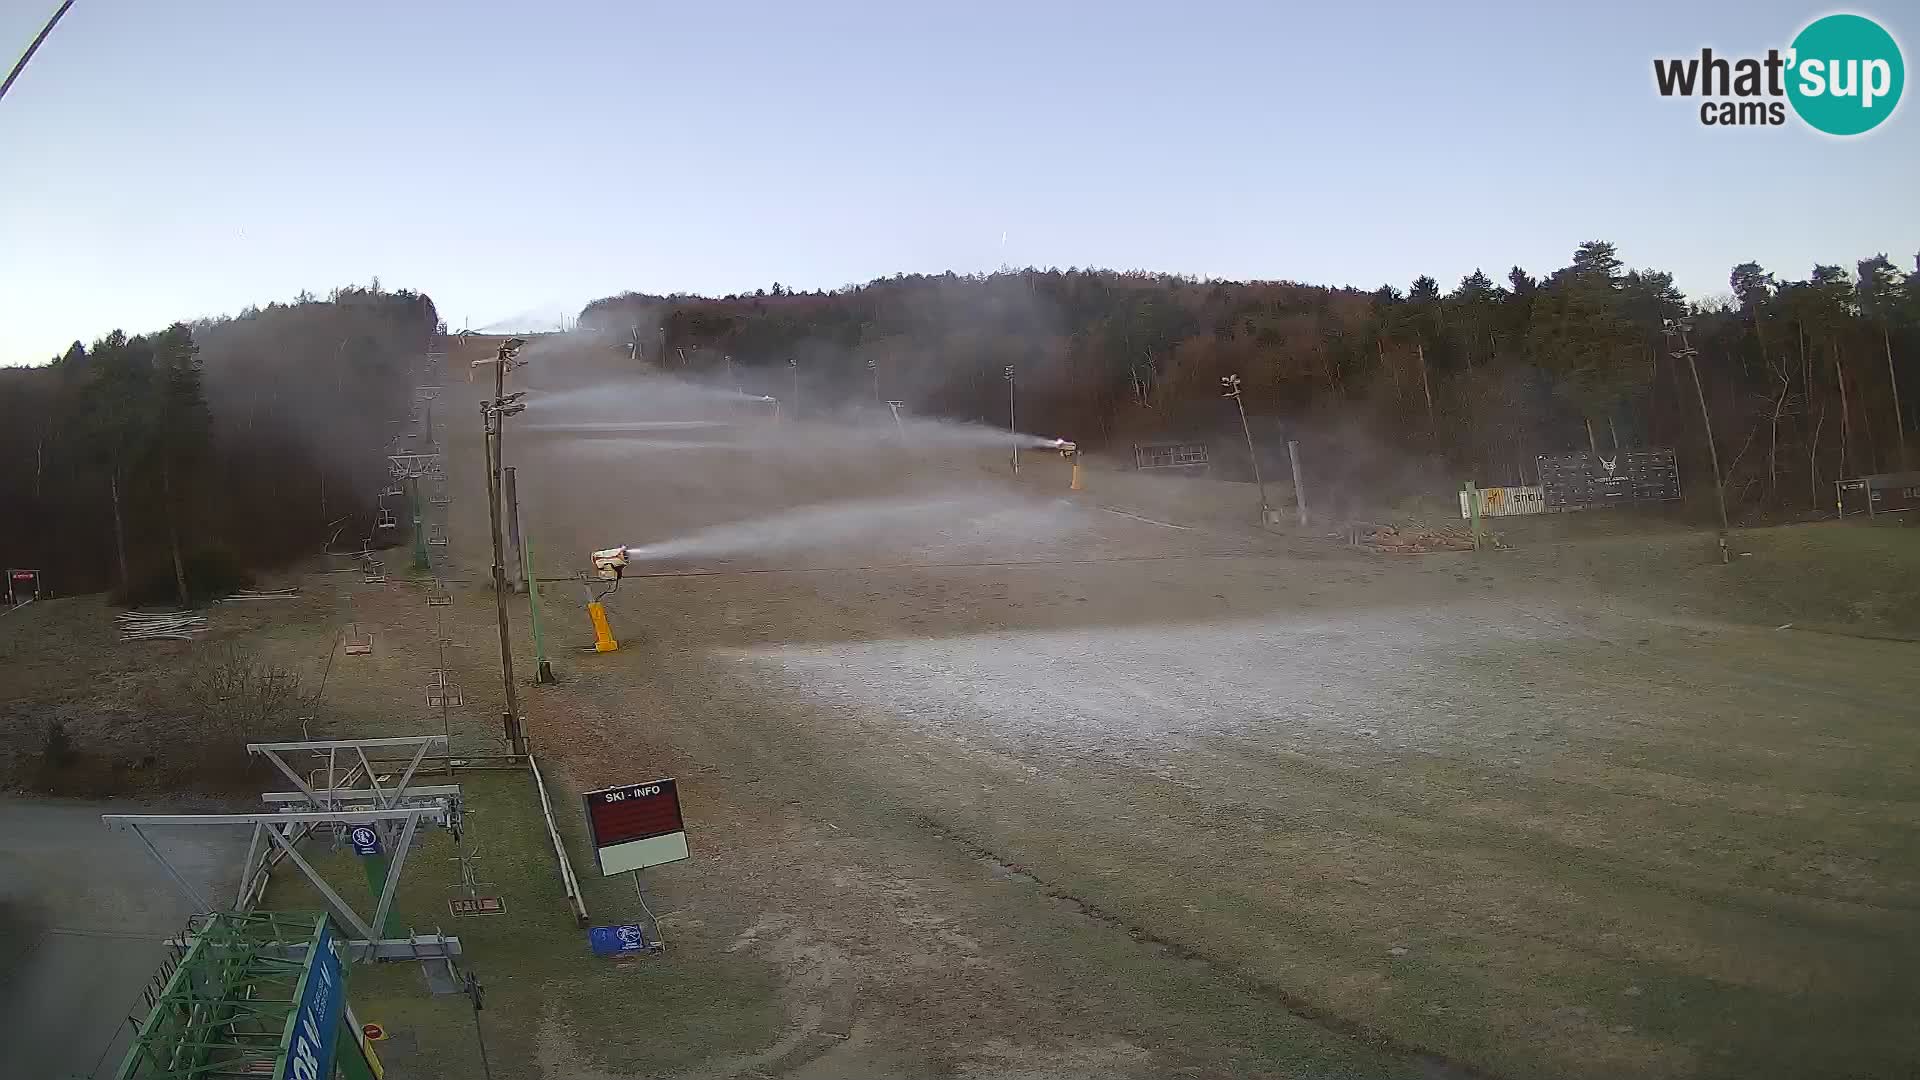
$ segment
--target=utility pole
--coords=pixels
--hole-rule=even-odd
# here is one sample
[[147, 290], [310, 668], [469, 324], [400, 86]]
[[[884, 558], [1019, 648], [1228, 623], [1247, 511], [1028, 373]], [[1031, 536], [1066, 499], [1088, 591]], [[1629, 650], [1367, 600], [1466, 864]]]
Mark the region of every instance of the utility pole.
[[1226, 392], [1222, 395], [1235, 401], [1242, 424], [1253, 473], [1259, 493], [1261, 508], [1260, 522], [1264, 528], [1268, 520], [1270, 510], [1255, 448], [1241, 395], [1241, 379], [1239, 375], [1233, 374], [1221, 378], [1221, 383]]
[[1013, 438], [1012, 461], [1012, 472], [1017, 475], [1019, 468], [1019, 448], [1015, 409], [1016, 405], [1016, 365], [1009, 364], [1004, 367], [1004, 376], [1009, 388], [1009, 433]]
[[498, 631], [506, 705], [503, 726], [511, 757], [524, 757], [527, 752], [527, 744], [521, 725], [516, 683], [513, 669], [505, 567], [502, 503], [502, 429], [504, 417], [522, 411], [518, 393], [510, 401], [504, 391], [504, 375], [525, 340], [513, 337], [500, 346], [495, 360], [494, 397], [481, 405], [486, 435], [489, 508], [493, 560], [491, 574], [496, 599]]
[[797, 420], [799, 395], [797, 358], [789, 357], [787, 361], [791, 371], [791, 392], [790, 397], [791, 403], [790, 410], [793, 417]]
[[[1724, 495], [1724, 486], [1718, 459], [1710, 415], [1696, 361], [1697, 351], [1689, 343], [1687, 333], [1692, 329], [1690, 320], [1666, 320], [1663, 332], [1669, 339], [1670, 353], [1676, 357], [1684, 357], [1688, 363], [1702, 416], [1714, 479], [1719, 522], [1718, 545], [1720, 560], [1723, 564], [1730, 562], [1729, 541], [1729, 527]], [[1677, 337], [1680, 347], [1674, 350], [1672, 342]]]

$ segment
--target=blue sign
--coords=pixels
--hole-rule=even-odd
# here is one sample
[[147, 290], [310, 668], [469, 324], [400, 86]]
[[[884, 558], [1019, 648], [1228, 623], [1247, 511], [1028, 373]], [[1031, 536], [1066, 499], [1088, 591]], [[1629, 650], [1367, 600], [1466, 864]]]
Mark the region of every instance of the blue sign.
[[589, 933], [590, 945], [595, 955], [603, 957], [624, 955], [649, 951], [651, 946], [644, 929], [638, 925], [628, 925], [593, 927]]
[[286, 1057], [275, 1072], [275, 1080], [332, 1080], [333, 1055], [344, 997], [344, 988], [340, 961], [333, 947], [331, 926], [323, 926], [310, 951], [297, 1009], [289, 1020], [292, 1029]]
[[382, 848], [377, 830], [369, 825], [358, 825], [350, 829], [350, 841], [357, 855], [364, 857], [380, 855]]

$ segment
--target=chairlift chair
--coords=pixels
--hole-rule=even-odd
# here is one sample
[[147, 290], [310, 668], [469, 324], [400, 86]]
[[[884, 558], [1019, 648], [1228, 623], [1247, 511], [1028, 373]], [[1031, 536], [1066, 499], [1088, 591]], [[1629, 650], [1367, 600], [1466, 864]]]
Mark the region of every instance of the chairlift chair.
[[376, 525], [378, 529], [387, 530], [398, 528], [398, 520], [396, 512], [385, 508], [379, 508], [376, 512]]
[[426, 702], [429, 707], [459, 707], [465, 704], [461, 689], [449, 680], [444, 669], [436, 669], [432, 671], [426, 691]]

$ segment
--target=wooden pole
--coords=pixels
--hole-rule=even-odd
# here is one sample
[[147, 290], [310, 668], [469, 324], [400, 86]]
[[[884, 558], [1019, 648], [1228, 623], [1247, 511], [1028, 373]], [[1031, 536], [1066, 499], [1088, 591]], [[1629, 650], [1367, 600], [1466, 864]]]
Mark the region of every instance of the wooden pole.
[[502, 515], [501, 429], [502, 423], [501, 400], [504, 396], [504, 378], [508, 350], [503, 345], [495, 362], [494, 395], [492, 401], [483, 405], [488, 455], [487, 467], [490, 525], [493, 558], [491, 577], [496, 599], [498, 634], [506, 709], [503, 719], [503, 730], [512, 756], [518, 758], [526, 755], [526, 743], [521, 727], [512, 657], [504, 556], [504, 541]]

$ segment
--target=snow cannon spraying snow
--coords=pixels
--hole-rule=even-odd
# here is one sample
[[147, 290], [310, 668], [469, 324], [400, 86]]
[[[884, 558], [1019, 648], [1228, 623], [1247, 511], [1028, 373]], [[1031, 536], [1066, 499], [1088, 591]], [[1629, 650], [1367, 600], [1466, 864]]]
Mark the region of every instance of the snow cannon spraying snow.
[[590, 556], [596, 576], [603, 580], [617, 581], [621, 578], [628, 563], [628, 548], [624, 545], [592, 552]]
[[616, 589], [628, 562], [628, 547], [623, 545], [592, 552], [590, 556], [595, 576], [605, 581], [613, 582], [603, 594], [595, 595], [589, 586], [587, 590], [588, 596], [587, 610], [594, 637], [593, 651], [600, 653], [615, 651], [619, 648], [618, 641], [613, 637], [602, 599]]
[[1081, 471], [1077, 443], [1061, 438], [1044, 441], [1044, 447], [1058, 450], [1071, 466], [1070, 490], [1076, 491], [1083, 490], [1081, 479]]

